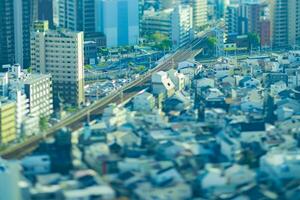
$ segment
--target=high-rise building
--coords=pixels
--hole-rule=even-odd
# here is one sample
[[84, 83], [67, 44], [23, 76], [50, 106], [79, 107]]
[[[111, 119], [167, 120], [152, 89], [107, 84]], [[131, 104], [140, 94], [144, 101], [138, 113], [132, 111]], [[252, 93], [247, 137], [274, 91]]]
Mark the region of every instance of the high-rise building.
[[0, 100], [0, 144], [5, 144], [14, 141], [16, 138], [16, 118], [15, 120], [16, 114], [16, 106], [15, 102], [11, 101], [10, 101], [5, 98]]
[[271, 45], [271, 40], [270, 42], [271, 37], [271, 33], [270, 26], [271, 28], [270, 21], [269, 19], [261, 19], [260, 22], [260, 37], [261, 47], [270, 47]]
[[60, 30], [56, 31], [49, 30], [42, 32], [35, 32], [32, 38], [31, 45], [31, 64], [34, 72], [45, 74], [52, 74], [54, 106], [58, 107], [62, 99], [65, 103], [78, 106], [84, 102], [84, 69], [83, 65], [84, 59], [83, 32], [73, 32]]
[[105, 33], [106, 39], [106, 43], [108, 47], [114, 47], [128, 45], [134, 45], [138, 43], [139, 39], [139, 0], [96, 0], [96, 31]]
[[271, 29], [272, 47], [284, 47], [298, 45], [300, 37], [300, 0], [270, 0], [269, 2], [271, 22]]
[[253, 33], [259, 33], [260, 31], [260, 22], [261, 16], [262, 4], [258, 3], [260, 2], [255, 2], [253, 3], [248, 3], [244, 4], [244, 6], [246, 10], [246, 16], [248, 21], [247, 23], [248, 27], [247, 28], [248, 32]]
[[66, 28], [72, 31], [84, 31], [85, 34], [87, 34], [95, 32], [95, 0], [58, 0], [59, 8], [58, 6], [59, 22], [59, 27]]
[[230, 5], [226, 7], [225, 22], [225, 27], [227, 36], [233, 36], [238, 35], [238, 31], [239, 31], [238, 27], [239, 21], [239, 6], [237, 5]]
[[25, 67], [29, 67], [30, 65], [30, 34], [32, 26], [32, 24], [34, 20], [34, 5], [33, 0], [14, 0], [14, 25], [15, 47], [15, 63], [19, 63], [21, 66]]
[[172, 13], [172, 38], [173, 48], [174, 48], [180, 47], [188, 43], [193, 37], [193, 31], [194, 33], [193, 24], [193, 10], [191, 6], [187, 5], [180, 5], [176, 7]]
[[15, 58], [14, 55], [14, 26], [14, 5], [14, 1], [12, 0], [0, 0], [0, 52], [0, 67], [5, 64], [10, 64], [14, 63]]
[[200, 28], [206, 25], [207, 23], [208, 18], [207, 7], [207, 0], [182, 0], [182, 2], [190, 5], [193, 9], [193, 27], [196, 29]]
[[30, 63], [30, 31], [32, 23], [34, 16], [33, 10], [34, 0], [1, 0], [0, 3], [0, 62], [0, 66], [7, 64], [11, 64], [18, 63], [25, 67], [29, 67]]
[[52, 28], [54, 27], [54, 8], [55, 2], [52, 1], [54, 0], [38, 0], [36, 1], [37, 5], [34, 7], [36, 10], [36, 15], [37, 15], [35, 19], [37, 20], [48, 21], [49, 23], [49, 27]]

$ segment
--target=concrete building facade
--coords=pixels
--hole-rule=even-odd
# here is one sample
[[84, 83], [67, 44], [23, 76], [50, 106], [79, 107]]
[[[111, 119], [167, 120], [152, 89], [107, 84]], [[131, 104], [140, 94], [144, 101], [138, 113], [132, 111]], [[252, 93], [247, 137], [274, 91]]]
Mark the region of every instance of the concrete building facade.
[[83, 32], [55, 31], [47, 31], [43, 32], [36, 32], [32, 38], [31, 45], [31, 64], [35, 73], [52, 74], [53, 90], [54, 104], [57, 108], [62, 99], [67, 104], [69, 104], [77, 106], [84, 103], [84, 69], [83, 65], [84, 61], [84, 45]]
[[16, 138], [16, 118], [15, 120], [16, 112], [16, 106], [15, 102], [10, 101], [6, 99], [2, 99], [0, 102], [0, 144], [5, 144], [14, 141]]

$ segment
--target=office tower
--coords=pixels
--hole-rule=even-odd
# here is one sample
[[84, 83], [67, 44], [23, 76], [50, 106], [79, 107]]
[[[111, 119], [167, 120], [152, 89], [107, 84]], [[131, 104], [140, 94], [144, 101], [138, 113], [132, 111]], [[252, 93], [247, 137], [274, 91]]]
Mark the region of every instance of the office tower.
[[139, 0], [96, 0], [96, 31], [105, 33], [106, 39], [106, 43], [108, 47], [114, 47], [128, 45], [133, 45], [138, 44], [139, 38]]
[[58, 5], [59, 5], [58, 9], [59, 19], [59, 27], [66, 28], [72, 31], [84, 31], [85, 34], [87, 34], [95, 32], [95, 0], [58, 0]]
[[34, 7], [33, 0], [14, 0], [14, 22], [15, 32], [14, 30], [15, 36], [15, 62], [20, 64], [21, 66], [25, 67], [29, 67], [30, 65], [30, 35], [33, 19], [34, 21]]
[[54, 27], [54, 10], [55, 2], [52, 1], [54, 0], [36, 0], [36, 4], [38, 4], [34, 6], [36, 13], [36, 17], [33, 19], [43, 21], [48, 21], [49, 25], [49, 26], [52, 30]]
[[270, 10], [271, 26], [271, 30], [272, 46], [276, 48], [277, 47], [282, 47], [293, 46], [299, 44], [300, 34], [300, 0], [270, 0], [269, 3]]
[[4, 14], [0, 14], [0, 63], [0, 67], [5, 64], [15, 63], [14, 62], [14, 33], [13, 6], [13, 1], [11, 0], [1, 0], [0, 3], [0, 13], [6, 13]]
[[218, 20], [222, 18], [224, 18], [224, 17], [226, 10], [227, 6], [231, 3], [230, 2], [229, 0], [215, 0], [213, 4], [214, 4], [214, 9], [215, 19]]
[[7, 64], [13, 64], [16, 62], [20, 64], [25, 67], [28, 67], [30, 63], [30, 30], [33, 19], [33, 0], [1, 0], [0, 3], [0, 48], [0, 66]]
[[14, 141], [16, 138], [16, 118], [15, 120], [16, 114], [16, 106], [15, 102], [9, 100], [5, 98], [0, 100], [0, 144], [5, 144]]
[[83, 32], [73, 32], [60, 30], [56, 31], [50, 30], [42, 32], [35, 32], [32, 38], [31, 45], [31, 52], [32, 54], [31, 63], [34, 72], [45, 74], [52, 74], [54, 105], [57, 108], [62, 101], [67, 104], [78, 106], [84, 102], [84, 72], [83, 63], [84, 59], [83, 46]]
[[181, 47], [182, 46], [186, 44], [192, 39], [194, 30], [193, 27], [193, 8], [188, 5], [180, 5], [176, 7], [172, 13], [172, 38], [173, 48]]

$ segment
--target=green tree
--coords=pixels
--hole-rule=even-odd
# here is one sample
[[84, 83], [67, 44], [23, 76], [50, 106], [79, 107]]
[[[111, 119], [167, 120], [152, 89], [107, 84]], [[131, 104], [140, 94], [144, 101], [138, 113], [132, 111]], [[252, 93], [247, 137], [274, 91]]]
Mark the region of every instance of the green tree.
[[47, 130], [48, 126], [48, 118], [44, 116], [42, 116], [41, 118], [40, 116], [39, 123], [39, 127], [41, 131], [43, 131]]
[[214, 49], [217, 43], [217, 38], [212, 36], [211, 36], [207, 38], [207, 44], [208, 48], [213, 49]]
[[144, 71], [146, 68], [144, 65], [140, 65], [136, 67], [135, 66], [135, 71], [140, 72]]
[[164, 34], [157, 32], [151, 35], [150, 36], [150, 40], [156, 43], [160, 43], [165, 40], [168, 39], [168, 36]]
[[27, 67], [27, 72], [30, 73], [32, 73], [32, 68], [31, 65], [28, 69]]
[[217, 38], [213, 36], [209, 36], [209, 38], [208, 36], [204, 43], [204, 48], [207, 55], [213, 55], [215, 53], [215, 49], [217, 42]]
[[93, 69], [93, 66], [89, 65], [85, 65], [84, 68], [84, 69], [89, 70]]
[[168, 39], [166, 39], [162, 41], [158, 46], [159, 49], [163, 50], [170, 49], [172, 45], [172, 42]]
[[260, 46], [260, 38], [258, 34], [256, 33], [248, 33], [248, 37], [249, 47], [250, 49], [255, 48]]

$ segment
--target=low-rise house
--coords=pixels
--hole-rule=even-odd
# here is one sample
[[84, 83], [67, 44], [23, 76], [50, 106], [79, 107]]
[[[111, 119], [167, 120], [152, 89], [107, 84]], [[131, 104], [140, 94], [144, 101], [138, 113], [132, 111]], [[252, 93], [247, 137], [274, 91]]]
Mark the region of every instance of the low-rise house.
[[205, 193], [205, 197], [214, 199], [223, 196], [221, 195], [226, 195], [235, 194], [238, 190], [244, 186], [254, 184], [256, 183], [256, 174], [252, 170], [245, 166], [235, 164], [225, 169], [221, 166], [206, 165], [206, 170], [201, 181], [201, 188]]
[[167, 72], [161, 71], [160, 72], [154, 73], [152, 76], [152, 92], [153, 94], [158, 96], [159, 94], [163, 94], [164, 96], [169, 97], [173, 95], [175, 91], [175, 86], [174, 84], [168, 76]]
[[267, 153], [265, 156], [261, 157], [260, 162], [260, 170], [267, 174], [269, 179], [271, 179], [279, 189], [281, 187], [285, 184], [291, 181], [299, 181], [300, 179], [300, 159], [299, 152], [297, 151], [287, 151], [277, 150], [279, 151], [274, 150]]
[[143, 94], [138, 94], [138, 95], [134, 97], [133, 102], [133, 108], [135, 111], [144, 112], [151, 112], [155, 106], [155, 100], [154, 96], [150, 93], [146, 92], [141, 93]]

